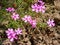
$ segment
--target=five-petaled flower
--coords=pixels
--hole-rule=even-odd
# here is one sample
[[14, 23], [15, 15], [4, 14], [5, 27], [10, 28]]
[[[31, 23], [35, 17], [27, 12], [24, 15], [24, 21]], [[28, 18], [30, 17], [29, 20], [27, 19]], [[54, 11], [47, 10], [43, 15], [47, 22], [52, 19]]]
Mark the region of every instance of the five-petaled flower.
[[31, 17], [31, 16], [26, 15], [21, 19], [25, 22], [30, 22], [32, 20]]
[[17, 35], [22, 34], [22, 30], [19, 28], [17, 29], [15, 29], [15, 31]]
[[6, 31], [8, 39], [10, 39], [11, 43], [12, 41], [13, 43], [14, 39], [17, 39], [17, 36], [15, 32], [12, 28], [8, 28], [8, 30]]
[[16, 20], [15, 21], [19, 19], [19, 14], [14, 13], [11, 15], [12, 19]]
[[47, 24], [51, 27], [55, 26], [54, 20], [52, 19], [53, 20], [49, 19], [47, 22]]

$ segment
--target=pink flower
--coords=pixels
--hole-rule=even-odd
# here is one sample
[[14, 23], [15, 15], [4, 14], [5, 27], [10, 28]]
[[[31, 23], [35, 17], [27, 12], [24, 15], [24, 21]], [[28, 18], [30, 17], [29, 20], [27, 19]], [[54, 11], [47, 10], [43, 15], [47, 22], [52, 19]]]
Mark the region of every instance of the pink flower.
[[22, 31], [19, 27], [16, 31], [16, 28], [15, 31], [17, 35], [22, 34]]
[[27, 20], [28, 16], [26, 15], [21, 19], [25, 22], [27, 22]]
[[39, 2], [32, 5], [31, 8], [32, 6], [32, 11], [34, 11], [38, 13], [40, 12], [44, 13], [45, 11], [45, 9], [44, 2], [40, 1]]
[[14, 8], [8, 7], [6, 10], [9, 12], [14, 12], [16, 10]]
[[12, 42], [15, 40], [13, 39], [17, 39], [17, 35], [16, 34], [13, 30], [12, 28], [8, 28], [8, 30], [6, 31], [8, 39], [10, 39], [11, 43]]
[[31, 20], [31, 16], [29, 16], [25, 15], [24, 18], [21, 19], [25, 22], [29, 22]]
[[11, 17], [13, 17], [11, 18], [15, 20], [15, 21], [19, 19], [19, 14], [13, 13]]
[[32, 28], [35, 28], [37, 23], [36, 24], [36, 20], [31, 20], [31, 22], [29, 22], [32, 26]]
[[47, 22], [47, 24], [51, 27], [55, 26], [54, 20], [52, 19], [53, 20], [49, 19]]

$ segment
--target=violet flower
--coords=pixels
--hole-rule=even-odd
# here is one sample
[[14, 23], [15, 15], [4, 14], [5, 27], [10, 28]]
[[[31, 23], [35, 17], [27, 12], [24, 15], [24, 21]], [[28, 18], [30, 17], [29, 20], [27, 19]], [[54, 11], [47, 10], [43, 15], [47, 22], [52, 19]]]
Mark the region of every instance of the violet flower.
[[15, 20], [15, 21], [19, 19], [19, 14], [13, 13], [11, 17], [13, 17], [11, 18]]
[[17, 35], [22, 34], [22, 30], [19, 28], [17, 29], [15, 29], [15, 31]]
[[32, 28], [35, 28], [36, 26], [36, 20], [33, 20], [31, 16], [29, 16], [25, 15], [24, 18], [21, 19], [25, 22], [27, 22], [32, 25]]
[[45, 11], [45, 9], [44, 2], [40, 1], [39, 2], [32, 5], [31, 8], [32, 6], [32, 11], [34, 11], [38, 13], [40, 12], [44, 13]]
[[8, 30], [6, 31], [8, 39], [10, 39], [11, 43], [12, 41], [13, 43], [14, 39], [17, 39], [17, 35], [16, 34], [12, 28], [8, 28]]
[[35, 28], [37, 23], [36, 24], [36, 20], [31, 20], [31, 22], [29, 22], [32, 26], [32, 28]]
[[21, 19], [25, 22], [29, 22], [31, 20], [31, 16], [26, 15]]
[[9, 12], [14, 12], [16, 10], [14, 8], [8, 7], [6, 10]]
[[54, 20], [52, 19], [53, 20], [49, 19], [47, 22], [47, 24], [51, 27], [55, 26]]

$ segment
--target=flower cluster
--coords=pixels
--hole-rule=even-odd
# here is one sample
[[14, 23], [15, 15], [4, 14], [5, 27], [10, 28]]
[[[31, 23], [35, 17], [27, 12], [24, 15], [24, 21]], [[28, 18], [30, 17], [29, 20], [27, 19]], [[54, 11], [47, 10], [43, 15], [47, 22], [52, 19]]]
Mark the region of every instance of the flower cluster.
[[9, 12], [14, 12], [16, 10], [14, 8], [8, 7], [6, 10]]
[[16, 40], [18, 38], [17, 35], [22, 34], [22, 30], [20, 28], [16, 29], [15, 28], [15, 32], [12, 28], [8, 28], [8, 30], [6, 31], [8, 39], [10, 39], [11, 42], [13, 42], [15, 38]]
[[14, 11], [16, 10], [13, 8], [9, 7], [6, 9], [7, 11], [12, 13], [11, 18], [16, 21], [17, 20], [19, 19], [19, 14], [16, 14]]
[[[12, 42], [16, 39], [18, 39], [18, 35], [21, 34], [22, 34], [22, 30], [19, 28], [15, 29], [11, 28], [8, 28], [8, 30], [6, 32], [8, 39]], [[42, 2], [44, 1], [38, 0], [38, 2], [34, 4], [32, 4], [31, 8], [32, 6], [32, 11], [34, 11], [38, 13], [40, 12], [44, 13], [45, 12], [45, 8], [44, 4], [46, 3]], [[26, 24], [27, 22], [33, 27], [31, 28], [35, 28], [37, 24], [36, 19], [32, 19], [32, 17], [28, 15], [25, 15], [22, 19]], [[11, 17], [14, 21], [18, 20], [20, 17], [18, 16], [20, 15], [16, 13], [14, 8], [9, 7], [5, 10], [11, 13], [12, 14]], [[49, 19], [47, 22], [47, 23], [49, 26], [50, 27], [56, 26], [55, 25], [54, 20], [52, 19], [53, 20]]]
[[54, 20], [52, 19], [53, 20], [49, 19], [47, 22], [47, 24], [51, 27], [55, 26]]
[[45, 9], [44, 2], [40, 0], [37, 0], [39, 1], [31, 6], [32, 7], [32, 11], [34, 11], [38, 13], [39, 12], [40, 12], [44, 13], [45, 11]]
[[26, 15], [21, 19], [25, 22], [27, 22], [31, 24], [34, 29], [36, 26], [36, 20], [33, 20], [31, 16], [28, 16]]

